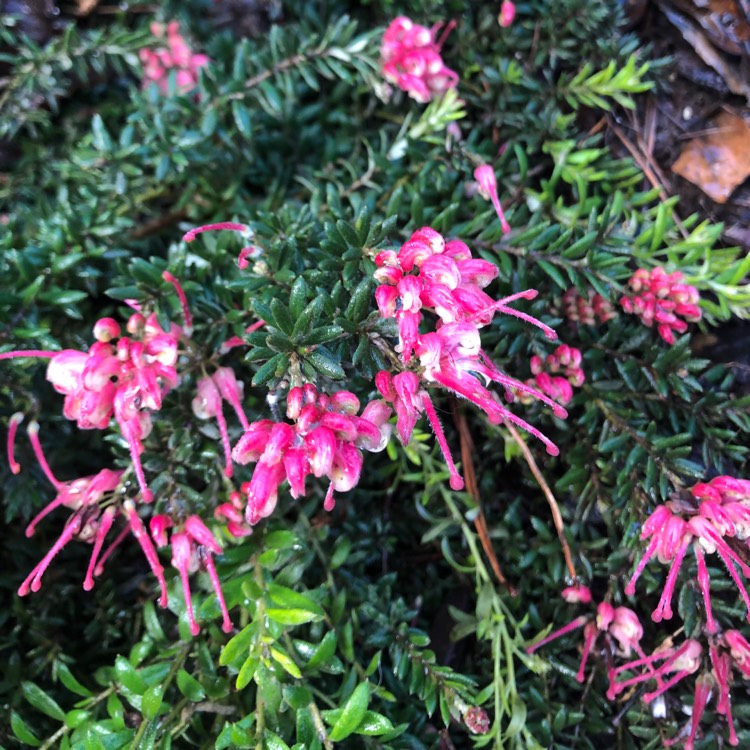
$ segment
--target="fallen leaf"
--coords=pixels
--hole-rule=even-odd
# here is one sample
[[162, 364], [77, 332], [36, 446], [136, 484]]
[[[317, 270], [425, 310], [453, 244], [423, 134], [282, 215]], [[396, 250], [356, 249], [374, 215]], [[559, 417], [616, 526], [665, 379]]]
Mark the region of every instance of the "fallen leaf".
[[714, 201], [721, 204], [726, 203], [732, 193], [750, 174], [750, 127], [744, 119], [729, 112], [723, 112], [715, 119], [710, 133], [689, 141], [672, 167], [673, 172], [696, 185]]

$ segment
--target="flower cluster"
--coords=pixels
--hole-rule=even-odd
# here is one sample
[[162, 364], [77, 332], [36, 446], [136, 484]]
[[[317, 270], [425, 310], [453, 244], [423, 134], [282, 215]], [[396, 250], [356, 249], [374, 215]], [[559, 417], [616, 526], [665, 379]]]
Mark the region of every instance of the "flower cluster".
[[338, 391], [330, 395], [319, 393], [312, 384], [290, 389], [287, 399], [287, 417], [294, 423], [276, 422], [268, 419], [252, 422], [232, 450], [232, 459], [241, 464], [256, 463], [252, 478], [240, 488], [247, 499], [245, 519], [252, 526], [272, 513], [277, 502], [279, 485], [287, 479], [292, 497], [304, 496], [306, 479], [310, 474], [319, 478], [325, 476], [330, 481], [323, 506], [330, 511], [334, 506], [333, 491], [346, 492], [358, 484], [363, 462], [361, 450], [376, 452], [384, 448], [390, 435], [390, 426], [386, 423], [392, 411], [381, 401], [370, 402], [358, 417], [360, 402], [352, 392]]
[[608, 300], [592, 290], [584, 298], [575, 287], [570, 287], [562, 297], [562, 313], [570, 321], [587, 325], [594, 325], [607, 322], [617, 316], [617, 312]]
[[501, 27], [506, 28], [512, 24], [516, 14], [516, 5], [510, 0], [503, 0], [498, 17], [498, 22]]
[[[426, 413], [435, 431], [451, 472], [451, 486], [459, 490], [464, 483], [455, 469], [433, 406], [422, 384], [434, 383], [474, 403], [485, 412], [493, 423], [499, 424], [506, 420], [518, 425], [543, 441], [551, 455], [557, 455], [557, 447], [533, 427], [509, 411], [487, 387], [492, 381], [503, 386], [508, 397], [515, 391], [528, 394], [550, 405], [557, 416], [566, 417], [565, 410], [538, 390], [501, 372], [481, 349], [480, 329], [491, 322], [496, 311], [509, 314], [540, 327], [551, 340], [557, 336], [550, 328], [534, 318], [510, 307], [510, 303], [518, 299], [534, 299], [537, 291], [529, 290], [495, 301], [482, 290], [498, 275], [497, 267], [487, 261], [473, 258], [469, 247], [460, 240], [446, 241], [436, 230], [425, 226], [414, 233], [398, 252], [390, 250], [377, 253], [375, 277], [379, 283], [375, 295], [381, 317], [396, 319], [399, 341], [396, 348], [407, 371], [393, 377], [383, 372], [375, 383], [386, 401], [393, 404], [398, 416], [398, 434], [402, 441], [407, 442], [422, 411]], [[434, 330], [423, 333], [419, 329], [426, 311], [438, 317]]]
[[683, 282], [683, 275], [678, 271], [668, 274], [660, 267], [655, 267], [650, 272], [644, 269], [638, 269], [628, 282], [633, 296], [623, 296], [619, 302], [626, 312], [638, 315], [646, 326], [650, 327], [656, 324], [658, 333], [670, 345], [675, 343], [675, 333], [684, 333], [687, 329], [687, 323], [700, 321], [699, 294], [696, 288]]
[[[595, 615], [581, 615], [526, 649], [529, 654], [552, 641], [582, 627], [584, 631], [584, 643], [580, 665], [576, 678], [578, 682], [583, 682], [588, 659], [595, 644], [599, 638], [603, 637], [609, 664], [613, 655], [628, 658], [633, 650], [640, 656], [645, 655], [640, 646], [640, 641], [643, 635], [643, 630], [635, 611], [623, 606], [615, 607], [607, 601], [598, 604]], [[562, 593], [563, 598], [570, 603], [577, 602], [589, 604], [592, 599], [590, 591], [587, 587], [579, 585], [565, 589]], [[616, 671], [610, 665], [610, 685], [612, 685]]]
[[[413, 22], [407, 17], [401, 16], [394, 19], [384, 33], [381, 50], [383, 76], [421, 104], [429, 102], [433, 96], [443, 94], [447, 89], [455, 87], [458, 81], [458, 74], [445, 66], [439, 52], [443, 41], [435, 41], [439, 25], [429, 29]], [[449, 23], [443, 35], [443, 40], [454, 25]]]
[[[581, 386], [585, 380], [585, 376], [581, 366], [582, 355], [579, 349], [562, 344], [551, 354], [542, 359], [539, 355], [535, 355], [530, 358], [530, 367], [534, 378], [526, 382], [534, 386], [541, 392], [563, 405], [569, 404], [573, 397], [573, 388]], [[527, 394], [519, 394], [519, 400], [526, 403], [532, 400]]]
[[197, 635], [200, 629], [194, 616], [189, 580], [189, 575], [200, 569], [207, 570], [223, 616], [223, 630], [228, 633], [233, 629], [213, 559], [213, 554], [222, 554], [223, 550], [213, 534], [198, 516], [192, 515], [185, 519], [176, 531], [174, 521], [170, 516], [159, 514], [152, 517], [149, 524], [151, 534], [159, 549], [167, 545], [167, 529], [171, 529], [170, 541], [172, 549], [172, 565], [179, 573], [182, 583], [189, 625], [192, 634]]
[[194, 88], [198, 80], [198, 70], [209, 63], [209, 59], [206, 55], [193, 53], [185, 40], [180, 33], [178, 22], [172, 21], [165, 28], [163, 24], [155, 23], [151, 24], [152, 35], [163, 40], [166, 31], [166, 41], [167, 47], [154, 50], [146, 48], [140, 50], [139, 56], [144, 67], [144, 75], [143, 84], [144, 88], [153, 82], [166, 94], [168, 87], [169, 74], [173, 69], [176, 73], [176, 83], [178, 91], [182, 92], [189, 91]]
[[692, 547], [697, 563], [697, 578], [702, 594], [706, 611], [706, 632], [715, 633], [719, 630], [713, 616], [710, 598], [710, 581], [704, 555], [716, 553], [724, 563], [746, 605], [750, 620], [750, 598], [742, 581], [734, 566], [738, 566], [745, 578], [750, 578], [750, 568], [727, 541], [732, 538], [745, 542], [750, 538], [750, 481], [720, 475], [707, 483], [698, 483], [690, 491], [690, 501], [677, 499], [658, 506], [642, 526], [641, 539], [651, 539], [625, 590], [628, 595], [634, 595], [637, 581], [649, 560], [655, 555], [664, 564], [671, 564], [662, 595], [651, 619], [658, 622], [672, 617], [671, 602], [680, 567], [689, 548]]

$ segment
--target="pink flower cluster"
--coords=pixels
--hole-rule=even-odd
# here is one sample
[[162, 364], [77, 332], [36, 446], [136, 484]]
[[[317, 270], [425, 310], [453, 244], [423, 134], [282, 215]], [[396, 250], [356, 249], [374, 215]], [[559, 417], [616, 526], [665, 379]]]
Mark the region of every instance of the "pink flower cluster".
[[[585, 375], [581, 367], [582, 355], [579, 349], [562, 344], [543, 360], [539, 355], [532, 356], [530, 360], [530, 367], [534, 378], [526, 382], [554, 400], [563, 405], [569, 404], [573, 397], [573, 388], [582, 386], [585, 380]], [[526, 404], [532, 400], [525, 394], [519, 394], [519, 399]]]
[[[608, 602], [602, 602], [597, 606], [596, 615], [581, 615], [526, 649], [527, 653], [531, 654], [546, 644], [582, 627], [584, 628], [584, 642], [581, 662], [576, 678], [578, 682], [583, 682], [587, 661], [596, 642], [600, 637], [604, 638], [606, 653], [610, 656], [615, 653], [623, 657], [628, 657], [633, 650], [640, 655], [644, 655], [639, 645], [643, 634], [643, 629], [635, 612], [627, 607], [614, 607]], [[567, 588], [562, 593], [563, 598], [570, 603], [578, 602], [588, 604], [592, 601], [591, 591], [586, 587], [579, 585]], [[609, 672], [612, 680], [614, 671], [610, 666]]]
[[[451, 486], [459, 490], [464, 484], [453, 463], [433, 406], [422, 384], [434, 383], [474, 403], [485, 412], [493, 423], [499, 424], [506, 420], [518, 425], [543, 441], [550, 455], [558, 455], [557, 447], [533, 427], [509, 411], [487, 387], [492, 381], [504, 387], [508, 398], [516, 391], [528, 394], [550, 405], [556, 416], [565, 417], [566, 411], [541, 392], [501, 372], [481, 349], [480, 329], [491, 322], [496, 312], [506, 313], [540, 327], [551, 340], [557, 336], [550, 328], [534, 318], [510, 307], [510, 303], [518, 299], [534, 299], [537, 291], [529, 290], [495, 301], [482, 290], [499, 274], [493, 263], [473, 258], [467, 245], [459, 240], [446, 241], [436, 230], [425, 226], [414, 233], [398, 252], [390, 250], [377, 253], [375, 277], [379, 283], [375, 295], [381, 317], [396, 319], [400, 341], [396, 347], [407, 370], [394, 376], [382, 372], [375, 383], [386, 401], [393, 404], [398, 416], [398, 435], [406, 443], [416, 422], [423, 410], [432, 424], [451, 473]], [[426, 311], [438, 318], [432, 331], [419, 332]]]
[[358, 417], [360, 402], [352, 392], [338, 391], [330, 395], [319, 393], [313, 384], [290, 389], [287, 399], [287, 417], [294, 423], [276, 422], [268, 419], [252, 422], [232, 450], [232, 459], [241, 464], [256, 463], [252, 479], [241, 487], [247, 501], [244, 519], [252, 526], [272, 513], [277, 502], [279, 485], [287, 479], [293, 498], [306, 495], [305, 481], [308, 476], [328, 477], [329, 484], [324, 503], [325, 510], [334, 508], [334, 491], [344, 492], [353, 488], [359, 481], [363, 460], [361, 450], [376, 452], [384, 448], [390, 435], [390, 426], [386, 423], [392, 411], [381, 401], [370, 402]]
[[750, 481], [721, 475], [707, 483], [696, 484], [691, 490], [691, 501], [673, 500], [657, 507], [642, 526], [641, 539], [651, 539], [625, 590], [629, 596], [634, 595], [637, 581], [648, 562], [655, 554], [662, 564], [671, 564], [662, 595], [651, 617], [656, 622], [673, 617], [671, 602], [680, 567], [691, 546], [697, 561], [697, 578], [706, 611], [706, 633], [717, 633], [718, 628], [712, 613], [709, 576], [704, 555], [717, 553], [725, 565], [747, 607], [750, 621], [750, 598], [734, 565], [737, 565], [745, 578], [750, 578], [750, 568], [726, 540], [733, 538], [746, 543], [750, 536]]
[[[410, 97], [421, 103], [429, 102], [435, 95], [441, 95], [447, 90], [456, 86], [458, 81], [458, 74], [445, 66], [440, 54], [442, 40], [436, 41], [439, 24], [430, 29], [412, 22], [408, 17], [401, 16], [394, 19], [384, 33], [381, 50], [383, 76], [402, 90], [408, 93]], [[443, 40], [454, 25], [449, 23], [444, 33]]]
[[611, 303], [598, 293], [590, 290], [586, 297], [582, 296], [575, 287], [570, 287], [562, 297], [563, 314], [568, 320], [586, 325], [594, 325], [607, 322], [618, 315]]
[[151, 31], [154, 36], [160, 39], [164, 38], [166, 33], [166, 48], [154, 50], [146, 48], [140, 50], [139, 55], [144, 68], [143, 88], [147, 87], [151, 82], [156, 83], [163, 93], [167, 93], [169, 74], [172, 70], [176, 70], [176, 82], [178, 91], [183, 92], [193, 89], [198, 81], [198, 70], [209, 63], [209, 59], [206, 55], [193, 53], [185, 40], [179, 32], [179, 22], [173, 21], [165, 27], [160, 23], [151, 23]]
[[79, 429], [106, 429], [113, 416], [129, 446], [134, 468], [144, 500], [149, 503], [153, 496], [147, 486], [140, 459], [143, 449], [143, 441], [151, 431], [151, 412], [161, 409], [163, 396], [179, 383], [176, 367], [178, 341], [184, 330], [173, 324], [168, 332], [163, 330], [154, 314], [147, 316], [136, 311], [128, 320], [127, 331], [131, 336], [122, 336], [119, 324], [112, 318], [101, 318], [94, 326], [95, 342], [87, 352], [69, 349], [58, 352], [42, 351], [18, 351], [1, 353], [0, 358], [41, 357], [50, 358], [46, 377], [58, 392], [65, 395], [63, 413], [65, 417], [76, 422]]
[[687, 329], [687, 322], [695, 322], [701, 319], [701, 311], [699, 307], [699, 293], [696, 288], [683, 282], [683, 276], [679, 271], [668, 274], [660, 267], [655, 267], [650, 272], [644, 269], [638, 269], [628, 282], [633, 295], [621, 297], [620, 304], [626, 312], [638, 315], [646, 326], [650, 327], [656, 324], [658, 333], [670, 345], [675, 344], [675, 333], [684, 333]]

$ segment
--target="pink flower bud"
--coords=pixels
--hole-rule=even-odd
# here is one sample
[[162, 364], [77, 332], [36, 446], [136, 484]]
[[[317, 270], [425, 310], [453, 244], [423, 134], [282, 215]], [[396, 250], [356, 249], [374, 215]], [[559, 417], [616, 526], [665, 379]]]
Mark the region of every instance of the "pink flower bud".
[[102, 318], [97, 321], [93, 330], [94, 337], [97, 341], [104, 342], [108, 342], [120, 336], [120, 326], [113, 318]]

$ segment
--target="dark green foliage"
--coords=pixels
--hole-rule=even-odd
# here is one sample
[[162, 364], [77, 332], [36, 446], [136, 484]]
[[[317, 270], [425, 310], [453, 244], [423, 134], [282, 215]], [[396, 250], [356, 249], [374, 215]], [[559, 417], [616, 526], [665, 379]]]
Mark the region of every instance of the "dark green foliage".
[[[748, 312], [750, 260], [718, 245], [720, 229], [694, 216], [679, 220], [674, 200], [662, 200], [631, 161], [615, 155], [582, 124], [590, 107], [606, 112], [629, 106], [666, 62], [649, 63], [634, 38], [618, 32], [620, 10], [598, 0], [521, 3], [513, 26], [499, 29], [496, 2], [284, 2], [283, 21], [251, 40], [212, 28], [205, 2], [163, 3], [158, 21], [179, 19], [186, 37], [212, 59], [192, 93], [140, 87], [139, 49], [156, 45], [141, 5], [65, 23], [45, 46], [18, 39], [9, 21], [2, 29], [0, 132], [19, 152], [0, 179], [0, 349], [89, 349], [93, 322], [106, 315], [125, 321], [133, 298], [167, 322], [181, 322], [181, 306], [162, 274], [167, 269], [182, 281], [196, 323], [181, 387], [169, 393], [147, 442], [143, 465], [157, 499], [153, 512], [197, 513], [207, 520], [253, 469], [238, 466], [235, 480], [226, 479], [217, 427], [190, 410], [195, 387], [207, 364], [231, 366], [243, 382], [249, 420], [275, 418], [290, 384], [313, 382], [323, 391], [353, 390], [364, 404], [375, 395], [374, 373], [395, 367], [395, 323], [380, 317], [374, 302], [374, 256], [424, 225], [458, 238], [499, 269], [494, 298], [534, 287], [540, 294], [522, 309], [557, 328], [560, 340], [583, 350], [586, 379], [563, 422], [538, 405], [512, 407], [559, 444], [561, 456], [551, 459], [531, 437], [526, 441], [559, 502], [579, 575], [602, 599], [637, 607], [650, 650], [680, 627], [699, 634], [704, 621], [692, 560], [685, 565], [673, 628], [659, 627], [648, 618], [664, 582], [665, 566], [648, 565], [635, 605], [622, 594], [646, 514], [674, 493], [714, 474], [747, 475], [750, 396], [741, 394], [730, 368], [697, 355], [689, 333], [670, 347], [632, 315], [592, 327], [564, 320], [560, 300], [569, 287], [598, 292], [616, 306], [635, 267], [679, 269], [701, 292], [705, 327]], [[325, 487], [308, 479], [308, 497], [295, 503], [283, 489], [275, 513], [239, 543], [225, 536], [217, 566], [236, 630], [224, 635], [207, 575], [192, 576], [202, 634], [191, 638], [179, 579], [169, 568], [169, 610], [154, 607], [154, 580], [132, 539], [118, 550], [91, 594], [80, 590], [90, 547], [73, 543], [54, 561], [40, 593], [20, 599], [14, 591], [62, 531], [65, 514], [59, 509], [27, 540], [22, 527], [52, 498], [52, 490], [19, 433], [20, 476], [2, 464], [3, 512], [0, 634], [3, 745], [78, 748], [415, 748], [652, 748], [677, 731], [693, 690], [683, 682], [671, 695], [662, 720], [636, 699], [607, 703], [602, 653], [591, 656], [592, 682], [577, 684], [576, 635], [530, 657], [526, 642], [581, 613], [558, 598], [569, 576], [543, 495], [511, 435], [462, 403], [475, 445], [473, 459], [481, 500], [448, 490], [447, 470], [422, 422], [409, 445], [366, 456], [362, 478], [329, 515], [321, 510]], [[61, 403], [38, 360], [0, 361], [0, 420], [19, 410], [37, 419], [50, 463], [62, 481], [131, 463], [118, 431], [81, 431], [61, 416]], [[428, 25], [454, 17], [460, 22], [442, 47], [446, 63], [461, 74], [457, 95], [425, 107], [398, 92], [386, 103], [380, 99], [379, 43], [384, 26], [398, 13]], [[553, 346], [523, 321], [502, 315], [483, 331], [483, 347], [502, 370], [525, 380], [531, 354], [548, 355]], [[479, 160], [493, 164], [513, 232], [504, 237], [490, 203], [466, 191]], [[737, 628], [744, 615], [725, 573], [710, 560], [717, 619]], [[202, 223], [236, 220], [247, 232], [206, 233], [185, 244], [182, 233]], [[452, 399], [433, 392], [454, 454], [460, 456]], [[491, 717], [487, 735], [469, 735], [465, 711], [480, 704]], [[709, 713], [704, 725], [706, 748], [725, 733], [723, 718]], [[491, 545], [516, 594], [499, 584], [486, 545]], [[747, 711], [735, 701], [740, 745], [749, 741]], [[240, 271], [236, 256], [249, 243], [263, 251]], [[463, 135], [446, 149], [446, 127], [454, 121]], [[234, 336], [245, 344], [218, 355], [219, 347]]]

